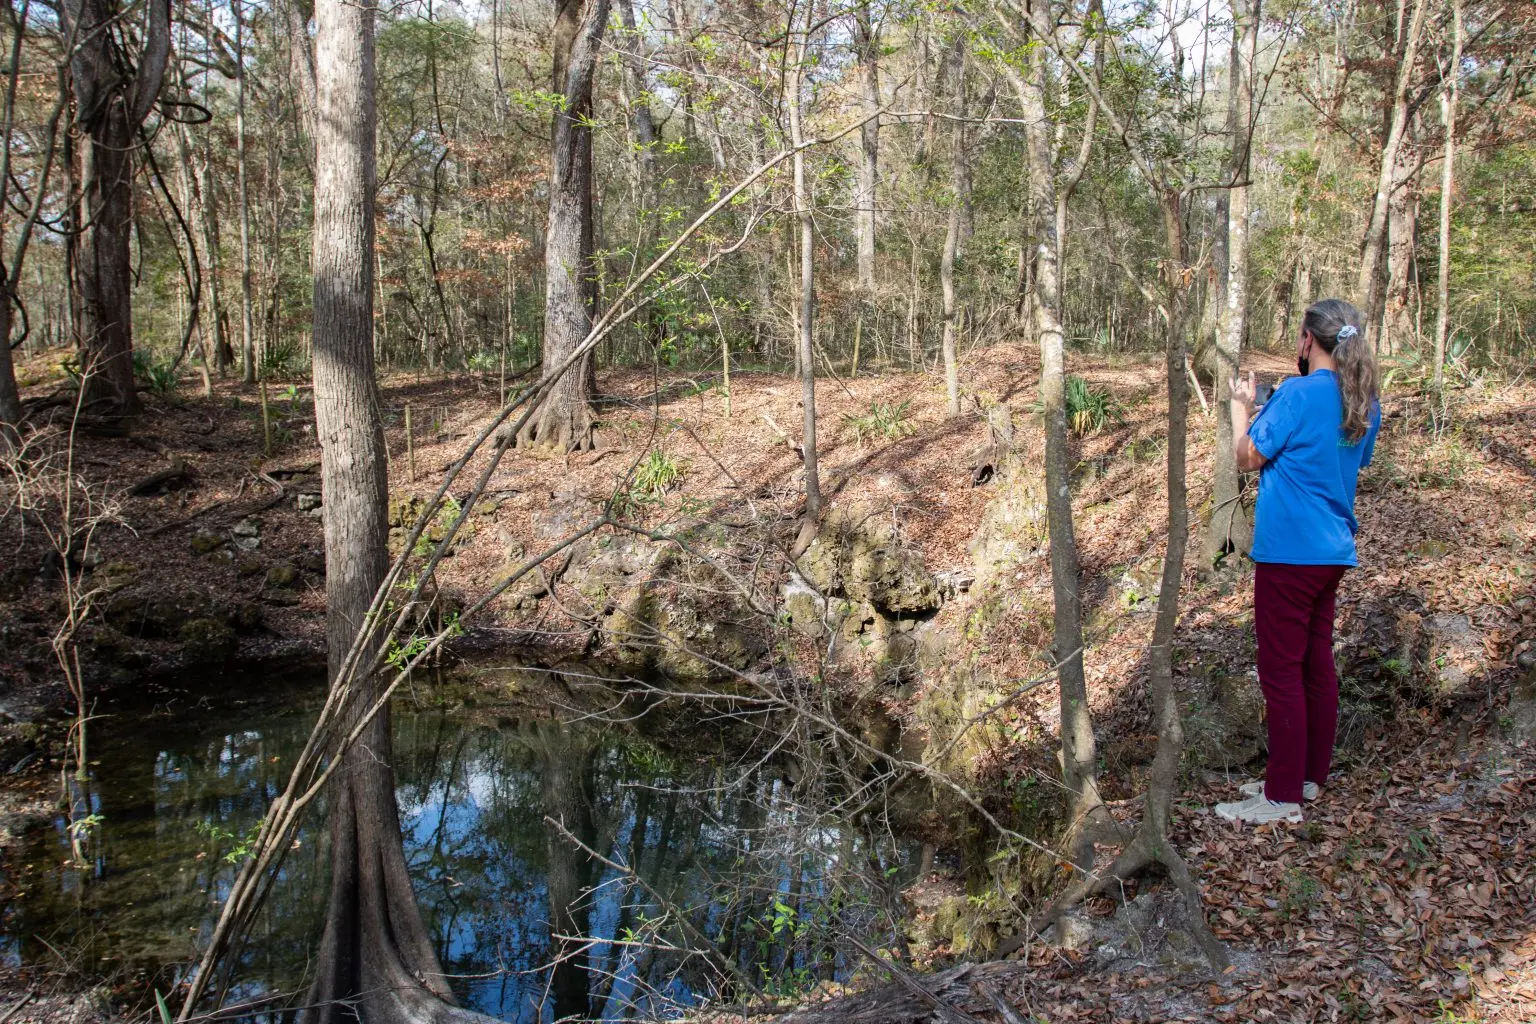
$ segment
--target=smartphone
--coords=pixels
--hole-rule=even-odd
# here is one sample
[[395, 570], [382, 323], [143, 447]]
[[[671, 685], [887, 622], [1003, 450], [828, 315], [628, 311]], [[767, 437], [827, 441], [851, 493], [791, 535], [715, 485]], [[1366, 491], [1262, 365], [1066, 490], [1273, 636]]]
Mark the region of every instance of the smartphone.
[[1262, 406], [1272, 397], [1275, 389], [1273, 385], [1261, 383], [1257, 385], [1255, 397], [1255, 407]]

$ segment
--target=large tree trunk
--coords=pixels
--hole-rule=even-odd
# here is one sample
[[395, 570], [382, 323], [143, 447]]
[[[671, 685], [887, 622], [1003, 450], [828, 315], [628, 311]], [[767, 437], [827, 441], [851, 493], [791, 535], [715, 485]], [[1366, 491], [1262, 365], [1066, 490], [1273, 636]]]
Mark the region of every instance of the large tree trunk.
[[1362, 302], [1369, 343], [1374, 347], [1379, 344], [1379, 331], [1382, 320], [1384, 291], [1381, 271], [1387, 232], [1390, 201], [1398, 165], [1398, 154], [1406, 131], [1409, 114], [1409, 89], [1413, 74], [1428, 0], [1413, 0], [1413, 8], [1406, 25], [1400, 24], [1400, 37], [1396, 49], [1397, 66], [1387, 131], [1382, 149], [1375, 195], [1363, 242], [1357, 286], [1357, 299]]
[[1463, 15], [1460, 0], [1452, 0], [1453, 34], [1453, 49], [1451, 62], [1444, 76], [1440, 99], [1444, 138], [1438, 233], [1437, 302], [1435, 331], [1433, 383], [1438, 389], [1443, 383], [1449, 325], [1449, 291], [1451, 218], [1455, 179], [1456, 126], [1459, 92], [1459, 76], [1463, 45]]
[[[588, 935], [591, 904], [586, 892], [592, 881], [594, 863], [585, 852], [574, 847], [566, 832], [591, 848], [600, 845], [592, 811], [591, 786], [592, 760], [596, 752], [566, 725], [553, 723], [539, 728], [542, 768], [539, 779], [545, 818], [559, 825], [546, 824], [548, 922], [551, 933], [550, 947], [554, 965], [550, 984], [555, 1020], [589, 1020], [593, 1013], [587, 944], [578, 938], [559, 939], [553, 936], [578, 937]], [[630, 863], [638, 870], [638, 859]]]
[[[554, 112], [548, 216], [545, 243], [545, 286], [546, 300], [542, 368], [546, 380], [568, 361], [590, 333], [595, 305], [592, 139], [591, 127], [593, 82], [609, 11], [609, 0], [560, 0], [554, 29], [554, 89], [565, 96], [564, 108]], [[547, 445], [566, 451], [591, 449], [595, 424], [590, 402], [595, 392], [595, 369], [590, 351], [549, 386], [538, 409], [519, 432], [519, 445]]]
[[77, 334], [84, 391], [83, 406], [86, 415], [104, 425], [122, 427], [140, 412], [133, 376], [132, 353], [130, 241], [133, 162], [137, 131], [156, 102], [170, 54], [170, 0], [152, 0], [147, 4], [142, 47], [137, 68], [118, 46], [114, 23], [124, 16], [110, 0], [65, 0], [59, 11], [77, 41], [70, 63], [78, 123], [85, 140], [81, 172], [85, 221], [75, 239], [73, 263], [80, 306]]
[[869, 5], [863, 4], [855, 9], [855, 42], [859, 57], [859, 88], [865, 116], [869, 118], [860, 128], [860, 158], [854, 198], [858, 286], [866, 297], [875, 290], [875, 247], [877, 227], [876, 205], [878, 184], [879, 118], [875, 115], [880, 106], [878, 74], [879, 40], [877, 31], [872, 23]]
[[1234, 0], [1231, 57], [1232, 110], [1229, 120], [1230, 148], [1228, 171], [1226, 242], [1226, 280], [1222, 291], [1223, 301], [1211, 364], [1215, 395], [1216, 435], [1212, 515], [1207, 529], [1206, 565], [1227, 554], [1248, 553], [1252, 544], [1252, 526], [1247, 509], [1243, 505], [1232, 437], [1236, 428], [1230, 417], [1230, 382], [1238, 367], [1248, 319], [1248, 275], [1249, 167], [1255, 115], [1253, 87], [1261, 0]]
[[[373, 314], [375, 139], [373, 7], [350, 0], [322, 0], [317, 4], [315, 166], [313, 379], [325, 503], [327, 638], [332, 684], [344, 683], [337, 678], [387, 570], [387, 456], [374, 379]], [[450, 1006], [451, 996], [416, 904], [404, 860], [392, 770], [390, 717], [387, 708], [365, 725], [330, 786], [332, 878], [325, 930], [308, 1007], [300, 1016], [308, 1024], [355, 1018], [374, 1024], [420, 1024], [478, 1017]], [[382, 679], [372, 674], [353, 681], [348, 725], [382, 693]]]

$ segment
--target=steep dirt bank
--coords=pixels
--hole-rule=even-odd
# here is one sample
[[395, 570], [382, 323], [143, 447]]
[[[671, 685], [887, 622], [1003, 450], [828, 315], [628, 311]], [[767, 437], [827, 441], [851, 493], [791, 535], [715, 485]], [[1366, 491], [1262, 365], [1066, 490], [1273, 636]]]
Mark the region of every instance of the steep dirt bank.
[[[1005, 346], [974, 355], [967, 416], [946, 421], [939, 377], [899, 374], [821, 383], [822, 459], [830, 505], [819, 543], [796, 567], [785, 557], [799, 503], [796, 387], [781, 377], [734, 372], [729, 420], [714, 379], [605, 374], [605, 449], [576, 457], [513, 451], [496, 473], [438, 580], [446, 611], [474, 598], [524, 560], [607, 511], [619, 522], [492, 604], [473, 641], [533, 644], [548, 654], [584, 652], [624, 668], [707, 678], [785, 660], [893, 713], [1014, 827], [1048, 836], [1054, 821], [1051, 687], [1018, 692], [1049, 664], [1049, 585], [1039, 487], [1040, 432], [1030, 412], [1037, 364], [1030, 352]], [[1344, 681], [1340, 802], [1316, 812], [1316, 835], [1261, 834], [1255, 844], [1197, 812], [1181, 817], [1181, 840], [1196, 857], [1222, 934], [1278, 979], [1287, 975], [1271, 958], [1339, 939], [1349, 914], [1369, 917], [1359, 947], [1409, 943], [1404, 921], [1431, 913], [1449, 922], [1433, 949], [1353, 975], [1360, 1007], [1463, 1005], [1499, 978], [1457, 972], [1456, 960], [1526, 979], [1532, 950], [1477, 923], [1489, 911], [1531, 934], [1531, 877], [1498, 873], [1529, 848], [1530, 760], [1517, 744], [1528, 732], [1536, 634], [1536, 387], [1479, 385], [1453, 391], [1447, 409], [1406, 388], [1388, 395], [1382, 445], [1360, 493], [1362, 567], [1344, 587], [1338, 642]], [[181, 460], [187, 475], [122, 498], [121, 524], [103, 528], [86, 576], [103, 591], [82, 640], [92, 688], [147, 686], [154, 672], [318, 649], [323, 599], [317, 460], [306, 389], [271, 399], [272, 456], [263, 456], [261, 412], [250, 394], [158, 400], [135, 439], [80, 439], [78, 467], [104, 493], [120, 493]], [[1072, 369], [1112, 394], [1118, 414], [1077, 444], [1077, 510], [1090, 634], [1086, 658], [1108, 794], [1128, 819], [1150, 754], [1143, 663], [1164, 536], [1161, 362], [1074, 358]], [[1226, 780], [1262, 763], [1260, 707], [1253, 679], [1249, 580], [1239, 566], [1212, 572], [1190, 565], [1176, 661], [1191, 741], [1189, 811], [1226, 794]], [[59, 615], [43, 537], [33, 528], [2, 541], [15, 555], [0, 581], [0, 672], [10, 764], [27, 757], [45, 712], [63, 702], [48, 641]], [[385, 381], [395, 525], [406, 525], [497, 400], [493, 381], [461, 378]], [[916, 939], [929, 960], [985, 955], [1018, 916], [1006, 892], [1037, 896], [1055, 881], [1045, 862], [933, 878], [913, 895]], [[959, 808], [944, 806], [930, 823], [935, 837], [985, 859], [992, 840]], [[1212, 421], [1192, 417], [1191, 503], [1207, 508]], [[1125, 933], [1126, 920], [1103, 906], [1086, 923]], [[975, 454], [990, 448], [996, 471], [974, 487]], [[1014, 433], [1011, 455], [996, 450], [1005, 404]], [[1344, 882], [1368, 860], [1380, 879], [1370, 887]], [[1470, 822], [1500, 836], [1489, 862]], [[1467, 881], [1467, 901], [1427, 902], [1414, 893], [1454, 894]], [[1246, 974], [1245, 993], [1275, 992], [1259, 971]], [[1088, 952], [1049, 954], [1087, 971]], [[1501, 880], [1493, 895], [1474, 888], [1488, 870]], [[1257, 358], [1261, 372], [1282, 374], [1283, 361]], [[416, 436], [406, 445], [406, 404]]]

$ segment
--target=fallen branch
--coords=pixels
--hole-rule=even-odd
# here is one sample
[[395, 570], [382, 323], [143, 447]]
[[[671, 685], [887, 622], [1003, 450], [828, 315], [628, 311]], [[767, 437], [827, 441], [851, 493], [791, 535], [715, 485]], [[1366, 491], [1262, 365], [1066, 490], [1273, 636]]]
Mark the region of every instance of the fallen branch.
[[168, 467], [152, 473], [138, 481], [129, 488], [129, 492], [136, 496], [148, 496], [164, 485], [184, 480], [190, 476], [190, 467], [184, 459], [175, 458]]
[[881, 956], [850, 933], [845, 933], [844, 937], [862, 953], [879, 966], [891, 972], [898, 982], [938, 1012], [939, 1016], [954, 1024], [980, 1024], [978, 1019], [960, 1010], [928, 989], [905, 967]]

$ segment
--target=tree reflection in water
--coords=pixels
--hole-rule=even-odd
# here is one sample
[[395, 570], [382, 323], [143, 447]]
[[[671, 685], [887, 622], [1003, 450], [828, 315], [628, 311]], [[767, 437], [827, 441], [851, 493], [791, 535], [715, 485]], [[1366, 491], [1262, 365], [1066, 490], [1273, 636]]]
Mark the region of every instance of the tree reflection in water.
[[[696, 750], [679, 752], [639, 738], [632, 729], [531, 719], [487, 721], [483, 712], [423, 709], [402, 701], [395, 710], [395, 771], [407, 862], [439, 958], [462, 1004], [513, 1021], [654, 1018], [699, 1001], [743, 994], [743, 978], [762, 990], [787, 989], [847, 975], [854, 965], [836, 939], [840, 927], [895, 945], [890, 899], [906, 849], [867, 838], [876, 826], [818, 814], [803, 782], [793, 790], [778, 769], [736, 773]], [[95, 781], [103, 822], [91, 864], [63, 864], [70, 848], [62, 827], [31, 838], [19, 882], [26, 892], [0, 918], [9, 948], [21, 961], [41, 961], [65, 945], [104, 971], [164, 987], [206, 938], [246, 836], [286, 778], [286, 762], [300, 747], [313, 711], [289, 708], [241, 714], [248, 727], [237, 732], [198, 728], [186, 718], [104, 723], [98, 748], [105, 769]], [[274, 991], [301, 993], [320, 930], [328, 862], [322, 812], [313, 816], [284, 864], [283, 876], [241, 955], [230, 1002]], [[570, 841], [572, 836], [625, 870], [599, 863]]]

